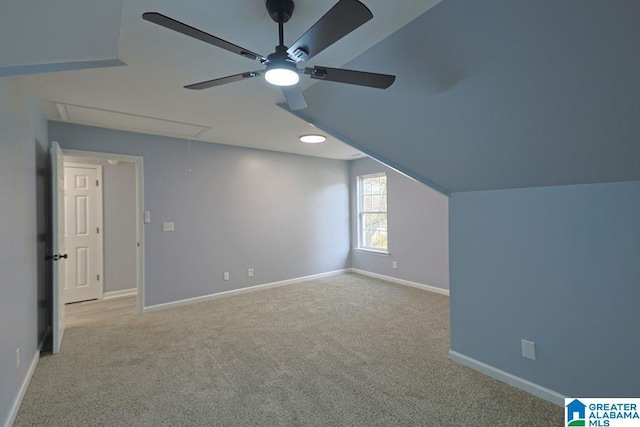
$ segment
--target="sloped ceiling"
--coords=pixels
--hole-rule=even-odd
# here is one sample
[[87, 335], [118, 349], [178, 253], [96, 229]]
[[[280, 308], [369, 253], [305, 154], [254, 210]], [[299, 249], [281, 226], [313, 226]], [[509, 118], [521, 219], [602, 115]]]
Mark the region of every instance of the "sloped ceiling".
[[309, 106], [300, 116], [349, 142], [357, 148], [444, 192], [456, 192], [617, 181], [640, 180], [640, 2], [633, 0], [540, 0], [532, 1], [490, 0], [484, 1], [446, 0], [347, 64], [345, 68], [384, 70], [397, 73], [396, 83], [387, 91], [362, 91], [346, 85], [314, 86], [305, 92]]
[[122, 0], [107, 0], [93, 1], [89, 5], [87, 0], [44, 1], [39, 0], [20, 0], [0, 2], [0, 39], [2, 43], [0, 50], [0, 77], [36, 73], [94, 68], [124, 65], [117, 57], [122, 9]]

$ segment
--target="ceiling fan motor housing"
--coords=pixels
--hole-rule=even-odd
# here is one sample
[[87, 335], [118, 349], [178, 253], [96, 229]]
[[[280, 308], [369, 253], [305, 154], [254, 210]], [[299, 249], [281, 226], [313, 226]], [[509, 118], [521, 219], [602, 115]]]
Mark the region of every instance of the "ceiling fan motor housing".
[[287, 48], [286, 46], [278, 45], [280, 46], [276, 46], [276, 51], [268, 56], [267, 59], [267, 64], [272, 63], [280, 63], [286, 61], [291, 62], [295, 65], [295, 62], [289, 60], [289, 58], [287, 52]]
[[266, 6], [268, 11], [272, 19], [276, 22], [280, 22], [280, 18], [283, 22], [288, 22], [292, 15], [295, 7], [293, 0], [266, 0]]

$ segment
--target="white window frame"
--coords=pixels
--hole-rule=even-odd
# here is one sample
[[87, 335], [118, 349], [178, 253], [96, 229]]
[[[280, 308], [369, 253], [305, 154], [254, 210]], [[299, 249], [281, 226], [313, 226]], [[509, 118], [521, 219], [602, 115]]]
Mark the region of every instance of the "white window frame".
[[[388, 177], [385, 171], [379, 173], [369, 174], [357, 176], [356, 184], [357, 202], [357, 245], [355, 249], [359, 251], [368, 252], [388, 256], [389, 254], [389, 241], [388, 218]], [[386, 211], [375, 211], [378, 213], [385, 213], [387, 216], [387, 248], [385, 249], [364, 246], [363, 225], [363, 215], [367, 213], [375, 213], [373, 212], [363, 212], [363, 196], [362, 192], [364, 180], [383, 176], [387, 178], [387, 184], [385, 189], [386, 207]]]

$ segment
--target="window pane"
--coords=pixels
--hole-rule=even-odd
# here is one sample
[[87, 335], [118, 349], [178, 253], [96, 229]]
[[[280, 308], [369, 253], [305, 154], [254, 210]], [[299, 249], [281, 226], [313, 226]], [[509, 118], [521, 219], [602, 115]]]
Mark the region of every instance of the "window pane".
[[372, 236], [372, 232], [369, 230], [367, 230], [364, 234], [365, 237], [364, 242], [363, 241], [365, 247], [372, 247], [371, 242]]
[[360, 182], [362, 182], [362, 192], [364, 195], [369, 194], [370, 194], [371, 190], [371, 180], [369, 179], [364, 179]]
[[385, 251], [388, 247], [387, 242], [387, 232], [379, 232], [379, 248], [381, 249], [385, 249]]
[[366, 247], [370, 245], [371, 235], [371, 215], [369, 214], [365, 214], [364, 217], [363, 237], [363, 245]]
[[371, 247], [378, 249], [386, 249], [386, 233], [380, 232], [381, 231], [377, 231], [373, 233], [371, 244]]
[[358, 219], [359, 219], [360, 241], [359, 243], [361, 247], [383, 250], [388, 250], [387, 241], [388, 236], [387, 221], [387, 176], [383, 175], [364, 177], [359, 178], [359, 198], [358, 208], [360, 209]]
[[372, 181], [372, 194], [380, 194], [380, 179], [378, 178], [373, 178]]
[[381, 196], [371, 196], [371, 210], [374, 211], [379, 212], [381, 209]]
[[363, 209], [364, 212], [371, 212], [372, 210], [372, 197], [370, 196], [364, 196]]

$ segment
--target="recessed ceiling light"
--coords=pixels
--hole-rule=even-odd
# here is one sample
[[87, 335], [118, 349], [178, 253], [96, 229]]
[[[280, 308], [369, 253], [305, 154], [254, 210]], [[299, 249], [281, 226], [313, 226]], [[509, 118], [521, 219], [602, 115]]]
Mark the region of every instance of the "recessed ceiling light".
[[322, 135], [312, 134], [308, 134], [310, 135], [304, 135], [299, 138], [301, 142], [306, 143], [321, 143], [325, 141], [326, 141], [326, 137]]

